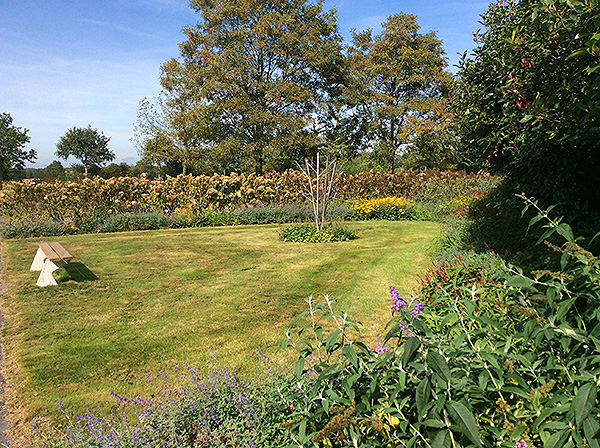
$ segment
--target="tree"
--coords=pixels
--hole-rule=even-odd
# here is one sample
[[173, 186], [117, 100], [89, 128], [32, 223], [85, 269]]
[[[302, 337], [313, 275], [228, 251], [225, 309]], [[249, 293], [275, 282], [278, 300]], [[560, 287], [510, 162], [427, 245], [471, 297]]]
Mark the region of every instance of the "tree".
[[418, 136], [411, 145], [410, 150], [402, 160], [402, 166], [406, 169], [424, 169], [455, 170], [459, 168], [460, 162], [458, 158], [457, 149], [459, 145], [459, 141], [453, 129], [449, 126], [441, 130], [432, 130], [424, 132]]
[[583, 203], [600, 211], [600, 196], [597, 191], [600, 180], [600, 55], [598, 28], [600, 23], [599, 3], [585, 0], [504, 0], [492, 4], [482, 17], [483, 31], [476, 34], [477, 46], [470, 57], [463, 56], [459, 72], [461, 80], [456, 93], [455, 110], [462, 135], [462, 153], [475, 169], [486, 168], [505, 175], [520, 186], [520, 190], [545, 202]]
[[[176, 163], [181, 165], [181, 173], [185, 175], [190, 167], [202, 160], [206, 160], [210, 147], [198, 123], [189, 120], [193, 117], [185, 107], [181, 109], [176, 106], [177, 100], [169, 101], [165, 91], [156, 98], [155, 104], [144, 98], [140, 103], [137, 122], [135, 126], [133, 139], [141, 156], [151, 163], [159, 166]], [[169, 102], [173, 107], [167, 106]]]
[[162, 85], [169, 96], [168, 106], [174, 111], [173, 122], [192, 123], [198, 137], [211, 143], [211, 157], [226, 159], [226, 155], [234, 151], [233, 160], [241, 161], [243, 166], [261, 173], [266, 169], [290, 167], [304, 156], [316, 150], [318, 139], [309, 129], [317, 109], [328, 96], [339, 79], [339, 67], [342, 62], [341, 39], [333, 12], [322, 13], [322, 1], [312, 5], [305, 0], [192, 0], [190, 4], [202, 18], [198, 25], [184, 29], [187, 40], [181, 44], [181, 60], [172, 59], [163, 65]]
[[50, 178], [54, 178], [62, 180], [66, 179], [65, 178], [65, 172], [64, 168], [60, 162], [55, 160], [46, 167], [43, 170], [41, 174], [43, 177]]
[[31, 140], [27, 134], [28, 130], [13, 125], [13, 120], [10, 114], [5, 112], [0, 115], [0, 180], [7, 180], [13, 178], [16, 171], [22, 171], [25, 167], [25, 162], [33, 162], [36, 158], [36, 151], [32, 149], [27, 151], [22, 148]]
[[114, 178], [130, 176], [131, 168], [127, 163], [123, 162], [119, 164], [112, 163], [103, 168], [101, 175], [102, 177], [107, 179]]
[[416, 16], [401, 13], [389, 17], [383, 25], [383, 32], [374, 38], [370, 30], [352, 34], [352, 44], [349, 50], [349, 63], [355, 84], [348, 95], [349, 103], [353, 105], [353, 111], [346, 119], [354, 144], [369, 149], [376, 148], [385, 155], [389, 171], [393, 173], [397, 154], [421, 133], [445, 126], [449, 121], [445, 98], [453, 78], [445, 69], [447, 64], [441, 42], [434, 33], [420, 34]]
[[84, 167], [84, 176], [88, 177], [88, 169], [91, 167], [100, 167], [104, 164], [115, 159], [114, 153], [109, 150], [108, 143], [110, 139], [96, 129], [92, 129], [90, 125], [86, 128], [79, 128], [75, 127], [67, 131], [65, 135], [61, 137], [57, 146], [56, 156], [66, 160], [69, 156], [73, 156], [81, 162]]

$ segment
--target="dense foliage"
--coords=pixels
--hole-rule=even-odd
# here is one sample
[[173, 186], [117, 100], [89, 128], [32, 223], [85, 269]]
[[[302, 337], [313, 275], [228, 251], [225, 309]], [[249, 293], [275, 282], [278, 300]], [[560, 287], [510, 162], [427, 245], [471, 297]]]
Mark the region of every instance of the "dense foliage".
[[422, 296], [404, 298], [390, 286], [392, 320], [387, 324], [385, 336], [373, 346], [360, 338], [360, 325], [346, 313], [336, 312], [332, 298], [307, 298], [308, 310], [300, 314], [285, 331], [283, 346], [299, 351], [292, 378], [272, 373], [264, 384], [241, 379], [224, 369], [204, 378], [188, 367], [179, 378], [191, 377], [192, 382], [162, 386], [152, 398], [115, 397], [122, 407], [135, 410], [139, 423], [117, 415], [109, 417], [91, 413], [73, 417], [66, 431], [35, 427], [42, 446], [155, 446], [156, 442], [166, 447], [232, 446], [238, 444], [269, 446], [276, 438], [278, 446], [333, 447], [378, 447], [399, 446], [448, 447], [563, 448], [600, 447], [600, 429], [597, 378], [600, 373], [600, 309], [600, 260], [579, 245], [568, 224], [552, 219], [531, 200], [527, 205], [538, 212], [531, 225], [545, 219], [543, 238], [564, 238], [560, 246], [548, 243], [561, 259], [555, 271], [539, 271], [530, 275], [492, 255], [450, 259], [435, 267], [425, 280]]
[[[259, 381], [241, 377], [223, 365], [212, 367], [209, 374], [205, 375], [190, 366], [178, 366], [171, 364], [172, 370], [165, 374], [162, 379], [148, 379], [155, 388], [155, 393], [147, 397], [123, 397], [111, 393], [120, 407], [119, 411], [108, 414], [87, 412], [81, 415], [69, 416], [66, 409], [60, 408], [70, 421], [68, 428], [57, 431], [44, 425], [43, 420], [34, 423], [33, 430], [41, 447], [45, 448], [66, 447], [171, 447], [184, 447], [197, 448], [213, 446], [279, 448], [286, 439], [282, 424], [291, 411], [284, 394], [292, 395], [292, 388], [286, 372], [259, 352], [264, 366], [267, 380]], [[131, 415], [136, 415], [137, 423], [132, 423]]]
[[187, 40], [181, 44], [181, 57], [163, 64], [162, 85], [168, 97], [167, 102], [171, 119], [187, 147], [203, 149], [202, 158], [210, 161], [218, 172], [253, 171], [259, 174], [274, 169], [287, 169], [304, 156], [314, 153], [317, 145], [314, 134], [307, 131], [314, 113], [339, 83], [339, 67], [341, 63], [341, 38], [332, 12], [323, 13], [321, 3], [312, 4], [304, 0], [259, 0], [217, 1], [195, 0], [189, 4], [200, 16], [199, 24], [184, 29]]
[[[294, 413], [288, 424], [297, 446], [382, 446], [477, 447], [486, 446], [523, 447], [600, 447], [600, 423], [598, 418], [597, 377], [600, 372], [600, 313], [597, 305], [600, 298], [600, 261], [577, 244], [568, 225], [551, 220], [546, 225], [545, 238], [557, 233], [566, 237], [565, 245], [553, 247], [562, 254], [557, 272], [546, 271], [527, 276], [514, 266], [496, 266], [496, 278], [469, 283], [448, 272], [437, 273], [439, 280], [434, 295], [424, 290], [425, 304], [417, 298], [405, 300], [391, 287], [393, 319], [389, 322], [387, 335], [379, 347], [371, 348], [351, 333], [360, 327], [345, 314], [335, 312], [328, 297], [322, 302], [308, 300], [310, 309], [294, 321], [299, 331], [297, 341], [293, 329], [287, 329], [286, 346], [291, 345], [299, 351], [300, 357], [296, 365], [297, 385], [303, 392], [294, 406]], [[335, 330], [328, 334], [324, 329], [326, 319], [335, 322]], [[431, 298], [447, 305], [441, 311], [432, 305]], [[494, 284], [503, 291], [490, 296], [489, 287]]]
[[597, 210], [600, 206], [600, 197], [595, 191], [600, 179], [598, 143], [600, 139], [600, 83], [598, 35], [597, 31], [600, 24], [600, 10], [596, 1], [538, 0], [509, 0], [493, 3], [482, 17], [483, 31], [476, 33], [477, 46], [471, 59], [463, 59], [459, 72], [460, 81], [454, 104], [457, 119], [461, 127], [463, 154], [473, 168], [491, 168], [497, 172], [507, 174], [519, 184], [524, 192], [547, 202], [586, 203]]
[[396, 156], [420, 135], [426, 131], [446, 126], [449, 114], [444, 103], [446, 94], [452, 82], [451, 76], [445, 69], [447, 63], [441, 42], [433, 32], [421, 34], [414, 15], [398, 14], [389, 17], [382, 25], [383, 29], [380, 35], [373, 37], [371, 29], [354, 34], [348, 57], [353, 83], [350, 88], [346, 100], [349, 106], [349, 114], [341, 120], [346, 122], [350, 143], [360, 148], [378, 151], [386, 162], [388, 172], [393, 172], [397, 165]]
[[322, 229], [318, 229], [314, 226], [309, 224], [296, 224], [294, 225], [283, 228], [280, 233], [280, 240], [287, 242], [315, 243], [330, 242], [335, 242], [352, 240], [358, 238], [358, 236], [355, 232], [343, 227], [332, 224], [324, 226]]

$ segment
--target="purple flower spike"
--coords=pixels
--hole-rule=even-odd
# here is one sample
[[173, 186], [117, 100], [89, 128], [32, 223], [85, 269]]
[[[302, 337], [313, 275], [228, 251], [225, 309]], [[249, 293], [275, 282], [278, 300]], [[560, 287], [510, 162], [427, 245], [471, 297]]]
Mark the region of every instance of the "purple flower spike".
[[408, 304], [403, 300], [401, 295], [398, 292], [393, 286], [390, 286], [389, 289], [390, 292], [390, 296], [393, 302], [391, 306], [392, 311], [396, 311], [397, 312], [402, 311], [400, 310]]
[[420, 301], [416, 303], [413, 309], [410, 313], [413, 318], [418, 318], [421, 313], [421, 312], [424, 308], [424, 304]]

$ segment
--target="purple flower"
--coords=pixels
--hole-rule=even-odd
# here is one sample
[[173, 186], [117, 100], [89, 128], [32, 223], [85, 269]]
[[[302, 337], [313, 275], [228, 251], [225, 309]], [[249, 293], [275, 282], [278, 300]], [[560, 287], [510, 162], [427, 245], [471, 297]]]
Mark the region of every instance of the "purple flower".
[[515, 448], [534, 448], [536, 447], [532, 445], [529, 447], [527, 443], [524, 439], [521, 439], [521, 441], [517, 441], [515, 444]]
[[406, 335], [406, 336], [411, 338], [415, 336], [415, 334], [411, 332], [407, 332]]
[[406, 324], [407, 323], [402, 322], [404, 323], [399, 324], [400, 328], [402, 331], [406, 331], [408, 328]]
[[410, 313], [413, 318], [418, 318], [421, 313], [421, 312], [424, 308], [424, 304], [420, 301], [416, 303], [413, 309]]
[[399, 312], [402, 308], [406, 306], [407, 304], [402, 298], [402, 297], [398, 292], [393, 286], [389, 286], [390, 296], [393, 302], [391, 306], [392, 311], [394, 311]]

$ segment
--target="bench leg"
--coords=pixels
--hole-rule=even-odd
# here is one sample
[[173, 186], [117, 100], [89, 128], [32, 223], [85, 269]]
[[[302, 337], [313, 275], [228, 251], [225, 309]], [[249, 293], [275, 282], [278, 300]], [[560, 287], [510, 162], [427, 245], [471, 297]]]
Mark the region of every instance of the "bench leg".
[[67, 263], [63, 261], [59, 261], [53, 262], [47, 259], [46, 259], [42, 266], [40, 274], [37, 281], [37, 286], [43, 287], [53, 285], [57, 285], [56, 281], [53, 277], [52, 273], [59, 268], [66, 265]]
[[41, 249], [42, 248], [38, 248], [30, 269], [30, 271], [41, 271], [44, 264], [44, 259], [45, 261], [46, 257], [44, 253]]

